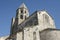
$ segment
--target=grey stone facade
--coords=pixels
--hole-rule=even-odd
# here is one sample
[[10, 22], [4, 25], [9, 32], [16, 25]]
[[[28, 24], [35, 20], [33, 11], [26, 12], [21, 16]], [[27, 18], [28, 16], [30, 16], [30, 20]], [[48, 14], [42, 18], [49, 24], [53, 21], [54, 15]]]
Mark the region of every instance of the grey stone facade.
[[[24, 3], [16, 10], [16, 17], [12, 18], [11, 27], [10, 34], [6, 39], [5, 37], [4, 40], [60, 40], [60, 35], [59, 37], [60, 33], [60, 30], [56, 29], [55, 24], [53, 18], [48, 14], [49, 13], [43, 10], [39, 11], [37, 11], [33, 12], [33, 14], [29, 16], [29, 12], [27, 7], [26, 7]], [[3, 38], [0, 38], [1, 39], [3, 39]]]
[[46, 29], [41, 32], [40, 33], [41, 35], [40, 36], [41, 40], [60, 40], [60, 29]]

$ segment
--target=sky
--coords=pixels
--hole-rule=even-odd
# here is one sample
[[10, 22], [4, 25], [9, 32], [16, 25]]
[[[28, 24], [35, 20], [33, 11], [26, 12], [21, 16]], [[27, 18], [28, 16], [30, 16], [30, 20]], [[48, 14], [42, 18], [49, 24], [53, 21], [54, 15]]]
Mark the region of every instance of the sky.
[[11, 20], [12, 17], [15, 17], [17, 8], [23, 3], [25, 3], [25, 4], [27, 7], [29, 11], [30, 15], [35, 11], [38, 10], [45, 10], [54, 18], [55, 24], [57, 29], [60, 29], [60, 0], [0, 0], [0, 37], [3, 36], [9, 35], [10, 34]]

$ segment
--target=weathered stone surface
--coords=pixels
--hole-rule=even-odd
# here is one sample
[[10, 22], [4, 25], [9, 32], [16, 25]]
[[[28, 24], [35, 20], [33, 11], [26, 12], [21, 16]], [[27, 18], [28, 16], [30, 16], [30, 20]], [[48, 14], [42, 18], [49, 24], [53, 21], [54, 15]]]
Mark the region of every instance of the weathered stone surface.
[[[11, 31], [10, 31], [10, 36], [9, 37], [1, 37], [0, 40], [5, 40], [6, 38], [8, 38], [7, 40], [60, 40], [60, 36], [59, 35], [60, 35], [60, 30], [57, 30], [55, 26], [54, 19], [46, 11], [35, 11], [33, 14], [29, 16], [29, 13], [27, 7], [25, 6], [25, 4], [22, 4], [21, 7], [18, 8], [16, 12], [16, 17], [12, 19], [12, 22], [11, 22]], [[49, 30], [48, 28], [50, 28]], [[43, 31], [43, 30], [45, 30]], [[47, 30], [46, 30], [47, 29]], [[10, 39], [9, 39], [10, 38]]]
[[54, 29], [49, 29], [51, 30], [48, 29], [40, 33], [41, 40], [60, 40], [60, 30]]
[[23, 32], [18, 32], [16, 36], [16, 40], [23, 40]]
[[[37, 14], [39, 26], [40, 31], [48, 28], [56, 28], [55, 25], [54, 21], [50, 15], [45, 11], [38, 11]], [[46, 17], [47, 17], [47, 18], [46, 19]]]

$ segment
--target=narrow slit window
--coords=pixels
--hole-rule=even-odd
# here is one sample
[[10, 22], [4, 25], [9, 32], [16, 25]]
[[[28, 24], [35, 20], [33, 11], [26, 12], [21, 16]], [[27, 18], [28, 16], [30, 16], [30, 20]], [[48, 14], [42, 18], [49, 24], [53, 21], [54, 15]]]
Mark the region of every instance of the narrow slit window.
[[41, 38], [40, 31], [39, 32], [39, 40]]
[[26, 14], [26, 11], [25, 12]]
[[36, 40], [36, 32], [33, 32], [33, 40]]
[[21, 10], [21, 13], [23, 13], [23, 10]]
[[49, 16], [45, 14], [43, 14], [44, 19], [46, 23], [49, 23]]
[[23, 19], [23, 15], [20, 15], [20, 18]]
[[25, 18], [26, 20], [26, 15]]

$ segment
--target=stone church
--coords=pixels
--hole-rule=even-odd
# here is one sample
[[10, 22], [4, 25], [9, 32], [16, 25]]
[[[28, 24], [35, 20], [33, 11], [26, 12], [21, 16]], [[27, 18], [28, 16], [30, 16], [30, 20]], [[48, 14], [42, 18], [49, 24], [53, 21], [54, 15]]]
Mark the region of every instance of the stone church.
[[11, 25], [10, 35], [2, 37], [0, 37], [0, 40], [60, 40], [60, 29], [56, 29], [55, 25], [54, 20], [48, 13], [47, 11], [43, 10], [33, 12], [32, 15], [29, 16], [29, 12], [28, 9], [24, 3], [22, 3], [22, 4], [16, 11], [16, 16], [12, 18]]

